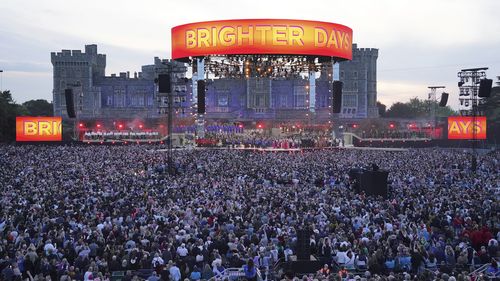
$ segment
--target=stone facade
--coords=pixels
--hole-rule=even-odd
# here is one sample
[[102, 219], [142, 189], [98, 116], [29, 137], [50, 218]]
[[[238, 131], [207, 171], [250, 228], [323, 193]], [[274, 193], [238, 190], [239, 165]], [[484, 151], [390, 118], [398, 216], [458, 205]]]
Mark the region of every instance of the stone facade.
[[[169, 60], [154, 59], [154, 64], [142, 66], [142, 72], [134, 73], [132, 78], [129, 72], [122, 72], [117, 75], [105, 76], [106, 55], [97, 53], [97, 45], [86, 45], [84, 54], [79, 50], [63, 50], [57, 53], [51, 53], [51, 59], [53, 66], [54, 90], [53, 88], [54, 115], [67, 118], [64, 89], [73, 88], [75, 110], [79, 119], [107, 119], [156, 118], [160, 117], [164, 114], [159, 111], [160, 106], [155, 79], [160, 73], [176, 72], [176, 78], [183, 78], [187, 69], [183, 64]], [[178, 93], [180, 87], [174, 83], [174, 88]], [[188, 101], [183, 106], [189, 107]], [[182, 93], [186, 93], [185, 87]]]
[[357, 48], [357, 44], [353, 44], [353, 59], [350, 61], [341, 62], [339, 66], [340, 74], [340, 79], [343, 83], [343, 87], [342, 108], [341, 117], [348, 118], [369, 118], [378, 117], [378, 110], [376, 105], [377, 99], [377, 67], [378, 49], [364, 48]]
[[[76, 110], [79, 119], [156, 118], [165, 116], [165, 97], [158, 93], [154, 78], [163, 73], [175, 73], [172, 84], [177, 118], [191, 118], [195, 112], [192, 80], [184, 78], [188, 68], [179, 62], [154, 58], [154, 64], [142, 66], [141, 72], [134, 73], [132, 78], [128, 72], [109, 76], [105, 76], [106, 56], [97, 52], [97, 45], [86, 45], [84, 54], [79, 50], [51, 53], [51, 58], [54, 69], [54, 83], [53, 98], [55, 115], [67, 118], [64, 96], [64, 88], [74, 88]], [[268, 78], [253, 78], [245, 79], [225, 78], [206, 81], [206, 119], [235, 120], [302, 120], [306, 118], [320, 122], [331, 120], [331, 94], [333, 66], [325, 66], [316, 80], [316, 95], [315, 112], [311, 114], [309, 106], [309, 80], [305, 77], [272, 79]], [[359, 49], [353, 44], [353, 60], [339, 63], [340, 80], [344, 82], [343, 93], [342, 112], [336, 117], [345, 118], [364, 118], [379, 117], [376, 105], [376, 65], [378, 54], [378, 49]]]
[[66, 117], [66, 106], [64, 93], [66, 88], [72, 88], [74, 95], [75, 109], [79, 114], [91, 117], [95, 117], [100, 114], [101, 98], [98, 90], [94, 84], [94, 80], [105, 75], [106, 55], [97, 53], [97, 45], [86, 45], [84, 54], [79, 50], [63, 50], [57, 53], [51, 53], [51, 61], [53, 65], [53, 93], [54, 115]]

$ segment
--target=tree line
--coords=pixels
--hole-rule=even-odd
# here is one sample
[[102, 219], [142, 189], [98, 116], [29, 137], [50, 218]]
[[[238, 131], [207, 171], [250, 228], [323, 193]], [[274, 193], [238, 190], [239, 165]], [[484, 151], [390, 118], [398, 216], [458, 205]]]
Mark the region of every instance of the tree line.
[[15, 140], [15, 129], [16, 116], [53, 116], [53, 105], [46, 100], [42, 99], [30, 100], [19, 105], [13, 98], [11, 92], [8, 90], [0, 92], [0, 142], [11, 142]]
[[396, 118], [404, 118], [411, 119], [429, 117], [430, 113], [431, 107], [436, 107], [436, 117], [445, 117], [460, 114], [448, 106], [442, 107], [438, 106], [438, 102], [433, 101], [423, 100], [415, 97], [406, 102], [397, 102], [393, 104], [386, 110], [386, 106], [378, 101], [377, 104], [379, 110], [379, 114], [381, 117]]

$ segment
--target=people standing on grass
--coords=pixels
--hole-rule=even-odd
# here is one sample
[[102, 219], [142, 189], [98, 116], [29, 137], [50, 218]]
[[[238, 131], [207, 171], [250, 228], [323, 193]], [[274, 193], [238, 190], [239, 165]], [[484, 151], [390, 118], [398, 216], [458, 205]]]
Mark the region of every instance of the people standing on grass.
[[[179, 173], [173, 177], [165, 172], [166, 154], [154, 151], [156, 146], [4, 146], [0, 148], [0, 269], [2, 281], [12, 279], [17, 274], [25, 278], [71, 278], [80, 280], [110, 276], [112, 272], [122, 271], [130, 280], [143, 269], [155, 271], [158, 277], [179, 280], [191, 277], [223, 275], [226, 268], [248, 266], [248, 260], [257, 257], [254, 268], [271, 269], [276, 262], [289, 261], [297, 249], [297, 230], [308, 227], [312, 230], [311, 242], [317, 256], [329, 266], [331, 272], [338, 272], [343, 265], [345, 270], [363, 271], [386, 276], [393, 272], [398, 279], [404, 270], [418, 275], [424, 272], [443, 272], [456, 277], [464, 270], [490, 263], [499, 256], [499, 152], [493, 152], [478, 156], [478, 168], [475, 174], [470, 172], [470, 155], [465, 152], [424, 149], [399, 152], [339, 150], [321, 150], [296, 153], [258, 153], [243, 151], [210, 150], [174, 151], [174, 161]], [[375, 162], [381, 168], [389, 171], [390, 195], [387, 199], [370, 197], [354, 193], [347, 172], [353, 168]]]

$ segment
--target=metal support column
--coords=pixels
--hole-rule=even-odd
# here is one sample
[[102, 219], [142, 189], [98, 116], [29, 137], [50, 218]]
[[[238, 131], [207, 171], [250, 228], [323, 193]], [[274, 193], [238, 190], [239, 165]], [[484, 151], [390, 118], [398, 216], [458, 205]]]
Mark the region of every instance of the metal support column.
[[437, 127], [436, 112], [437, 100], [436, 93], [437, 89], [444, 88], [446, 87], [444, 86], [429, 86], [430, 91], [431, 91], [428, 96], [429, 109], [430, 113], [430, 118], [432, 122], [432, 133], [431, 137], [436, 137], [436, 125]]
[[[197, 82], [199, 80], [204, 80], [205, 78], [205, 70], [204, 63], [205, 59], [202, 57], [200, 58], [195, 58], [197, 61], [197, 74], [196, 81], [193, 80], [194, 83], [193, 88], [193, 94], [196, 90], [196, 94], [192, 96], [194, 96], [193, 100], [196, 105], [198, 101]], [[204, 138], [205, 136], [205, 121], [204, 116], [203, 114], [199, 114], [196, 112], [197, 117], [195, 121], [196, 127], [196, 132], [197, 138]]]
[[[330, 118], [332, 129], [332, 139], [335, 140], [336, 138], [335, 131], [335, 127], [333, 109], [333, 81], [340, 81], [340, 70], [339, 63], [334, 60], [332, 60], [332, 75], [329, 87], [329, 95], [331, 99], [330, 102], [329, 109], [331, 106], [330, 112], [331, 120]], [[344, 135], [339, 134], [342, 139]]]
[[316, 78], [316, 74], [314, 71], [310, 70], [308, 74], [309, 74], [309, 110], [311, 114], [314, 114], [315, 112], [316, 100], [316, 88], [315, 84]]

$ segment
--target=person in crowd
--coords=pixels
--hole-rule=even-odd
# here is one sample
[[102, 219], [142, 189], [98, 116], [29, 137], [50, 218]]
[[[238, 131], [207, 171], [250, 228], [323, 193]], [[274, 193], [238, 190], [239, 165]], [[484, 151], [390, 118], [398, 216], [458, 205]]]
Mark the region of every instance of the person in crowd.
[[247, 264], [243, 266], [243, 270], [245, 274], [245, 278], [249, 281], [256, 281], [257, 279], [257, 268], [255, 267], [253, 259], [248, 259], [248, 260]]
[[494, 259], [492, 259], [490, 264], [487, 268], [485, 272], [486, 275], [490, 278], [500, 278], [500, 269], [499, 269], [497, 261]]
[[[114, 272], [125, 272], [124, 280], [132, 280], [140, 269], [154, 270], [158, 277], [179, 280], [192, 277], [192, 272], [200, 272], [200, 278], [223, 277], [226, 267], [242, 267], [244, 262], [256, 258], [255, 270], [271, 271], [275, 262], [289, 261], [297, 250], [297, 234], [300, 229], [309, 228], [313, 230], [309, 240], [316, 255], [335, 272], [340, 268], [370, 272], [370, 278], [392, 278], [403, 280], [402, 270], [425, 279], [426, 274], [447, 274], [451, 278], [470, 270], [470, 265], [478, 267], [498, 257], [499, 223], [499, 151], [477, 155], [477, 173], [470, 173], [471, 165], [469, 152], [434, 149], [414, 149], [403, 151], [316, 150], [286, 153], [204, 149], [174, 151], [173, 158], [178, 174], [172, 175], [166, 173], [167, 156], [153, 145], [95, 146], [0, 145], [0, 269], [2, 281], [20, 278], [49, 279], [104, 280]], [[368, 163], [375, 163], [382, 169], [389, 171], [389, 198], [373, 197], [355, 192], [348, 171], [354, 167], [364, 167]], [[273, 146], [273, 139], [255, 136], [261, 142], [253, 141], [247, 145]], [[288, 147], [300, 146], [292, 137]]]
[[325, 264], [318, 272], [319, 275], [326, 279], [328, 278], [331, 272], [331, 271], [328, 264]]

